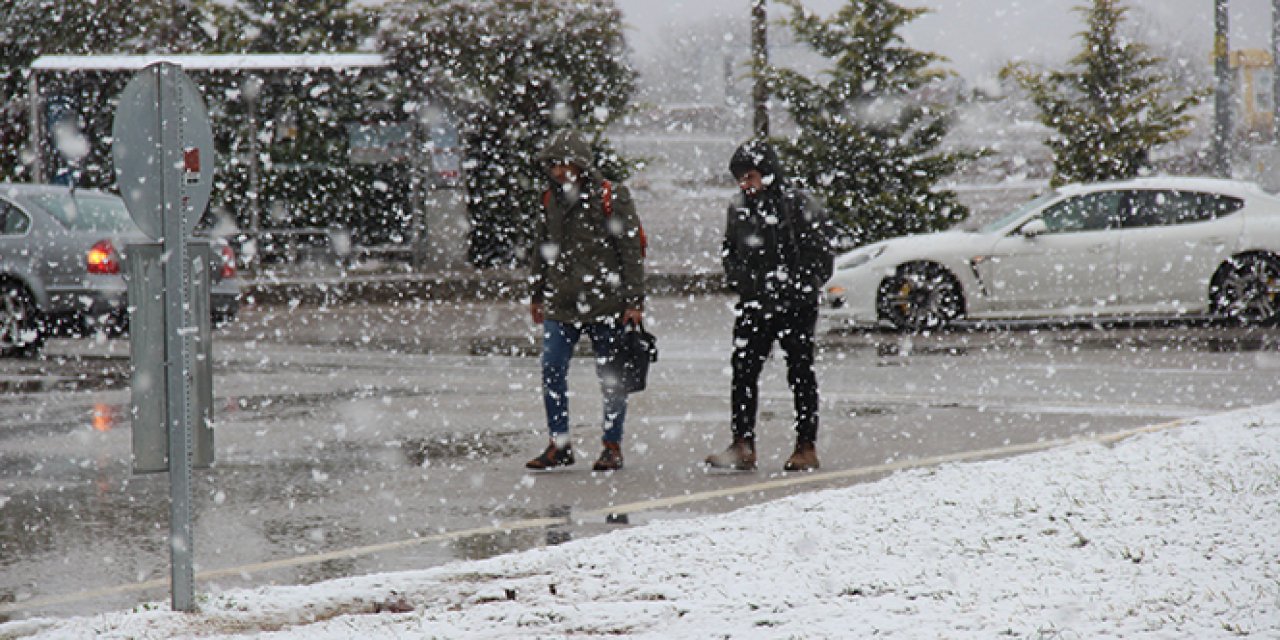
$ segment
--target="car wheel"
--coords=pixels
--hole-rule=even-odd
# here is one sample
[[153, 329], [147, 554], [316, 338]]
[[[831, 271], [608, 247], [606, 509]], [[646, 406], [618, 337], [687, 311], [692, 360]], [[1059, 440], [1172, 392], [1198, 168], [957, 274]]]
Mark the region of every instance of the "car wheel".
[[39, 312], [30, 293], [23, 286], [13, 283], [0, 284], [0, 357], [9, 357], [30, 355], [37, 351], [45, 339], [43, 327], [39, 317]]
[[880, 315], [900, 331], [920, 331], [942, 328], [964, 313], [964, 302], [962, 290], [956, 278], [943, 267], [930, 263], [916, 263], [901, 266], [895, 274], [882, 282], [878, 292], [877, 305]]
[[1221, 266], [1213, 278], [1210, 290], [1210, 307], [1216, 314], [1243, 324], [1259, 324], [1274, 323], [1280, 320], [1280, 260], [1273, 256], [1260, 254], [1236, 257]]

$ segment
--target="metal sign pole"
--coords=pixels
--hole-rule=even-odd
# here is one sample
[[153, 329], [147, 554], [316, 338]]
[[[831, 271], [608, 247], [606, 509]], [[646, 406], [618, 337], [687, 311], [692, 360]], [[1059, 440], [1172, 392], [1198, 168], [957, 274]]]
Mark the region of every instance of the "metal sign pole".
[[175, 72], [180, 72], [177, 66], [165, 64], [158, 68], [162, 165], [170, 170], [163, 171], [163, 214], [162, 219], [164, 254], [163, 269], [165, 286], [166, 396], [169, 427], [169, 465], [171, 508], [171, 556], [172, 606], [175, 611], [194, 612], [192, 497], [192, 432], [195, 416], [191, 379], [193, 368], [191, 330], [195, 325], [189, 317], [190, 276], [185, 239], [183, 173], [173, 169], [183, 166], [183, 130], [186, 114]]
[[[146, 236], [161, 242], [130, 245], [131, 354], [134, 367], [132, 386], [134, 464], [136, 472], [170, 472], [170, 524], [172, 608], [177, 611], [194, 612], [192, 468], [196, 465], [207, 466], [213, 462], [212, 401], [207, 269], [210, 255], [207, 243], [188, 241], [208, 203], [212, 187], [214, 157], [213, 140], [207, 110], [195, 85], [176, 63], [160, 62], [148, 66], [131, 81], [122, 92], [113, 129], [113, 154], [120, 190], [132, 217]], [[198, 365], [194, 349], [198, 340], [205, 357]]]

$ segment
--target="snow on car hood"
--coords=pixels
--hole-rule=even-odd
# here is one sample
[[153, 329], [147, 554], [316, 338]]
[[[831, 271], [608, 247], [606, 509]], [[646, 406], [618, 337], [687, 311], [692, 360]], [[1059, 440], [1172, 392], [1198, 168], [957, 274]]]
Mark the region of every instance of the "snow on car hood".
[[940, 232], [899, 237], [877, 242], [844, 255], [837, 262], [838, 267], [851, 268], [850, 264], [860, 259], [866, 262], [866, 256], [870, 256], [873, 261], [897, 264], [903, 261], [917, 258], [939, 260], [957, 253], [966, 254], [984, 250], [992, 244], [994, 239], [991, 235], [968, 231], [951, 230]]

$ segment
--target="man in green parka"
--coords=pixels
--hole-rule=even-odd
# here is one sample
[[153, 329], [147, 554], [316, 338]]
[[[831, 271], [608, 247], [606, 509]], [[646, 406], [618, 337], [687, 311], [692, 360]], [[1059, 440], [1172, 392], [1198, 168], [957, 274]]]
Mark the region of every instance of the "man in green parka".
[[603, 399], [603, 449], [592, 469], [609, 472], [623, 467], [621, 447], [628, 395], [611, 361], [627, 323], [641, 324], [645, 297], [641, 230], [629, 190], [602, 178], [595, 166], [590, 145], [575, 131], [562, 131], [554, 135], [537, 157], [551, 181], [535, 226], [531, 260], [530, 312], [533, 322], [543, 327], [542, 369], [544, 400], [551, 442], [544, 451], [525, 465], [528, 469], [545, 470], [575, 463], [569, 434], [567, 376], [573, 349], [584, 332], [591, 338]]

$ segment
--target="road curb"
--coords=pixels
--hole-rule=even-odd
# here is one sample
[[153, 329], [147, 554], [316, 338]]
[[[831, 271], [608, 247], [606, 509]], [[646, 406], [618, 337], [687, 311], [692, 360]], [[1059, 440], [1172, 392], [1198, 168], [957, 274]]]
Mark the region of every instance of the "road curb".
[[[335, 276], [278, 278], [267, 276], [247, 281], [242, 292], [242, 299], [251, 303], [339, 304], [357, 302], [383, 303], [404, 300], [519, 300], [527, 294], [527, 282], [524, 274], [505, 271], [500, 273], [432, 274], [368, 274], [362, 275], [342, 274]], [[726, 290], [722, 274], [657, 273], [646, 275], [646, 282], [649, 295], [674, 295], [719, 293]]]

